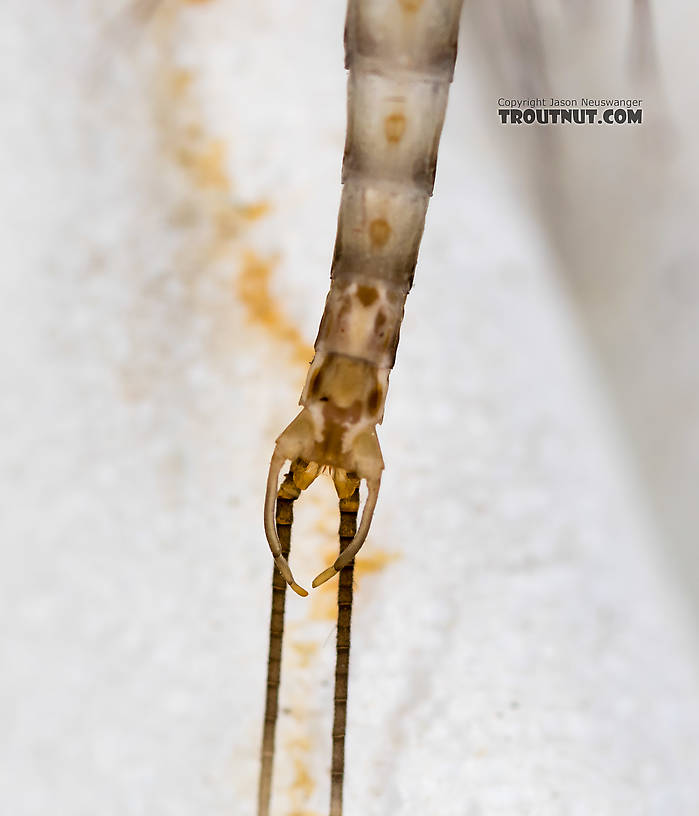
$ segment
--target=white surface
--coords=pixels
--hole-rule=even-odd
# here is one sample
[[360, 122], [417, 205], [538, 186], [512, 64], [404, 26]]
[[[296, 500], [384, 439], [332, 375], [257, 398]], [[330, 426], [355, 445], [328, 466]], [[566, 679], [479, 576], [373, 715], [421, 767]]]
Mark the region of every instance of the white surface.
[[[311, 343], [325, 297], [337, 208], [344, 119], [341, 3], [215, 2], [162, 7], [147, 25], [84, 1], [63, 9], [12, 3], [3, 11], [2, 292], [2, 584], [0, 809], [14, 815], [253, 814], [262, 713], [271, 564], [261, 526], [262, 490], [274, 437], [294, 414], [304, 370], [285, 344], [248, 317], [235, 289], [244, 250], [277, 257], [272, 287], [290, 321]], [[621, 456], [537, 226], [512, 192], [461, 63], [440, 154], [438, 180], [380, 436], [388, 467], [366, 555], [396, 554], [382, 569], [359, 576], [354, 621], [345, 816], [564, 814], [691, 816], [699, 811], [694, 773], [699, 745], [696, 642], [652, 522], [631, 488], [635, 478]], [[333, 627], [320, 600], [291, 598], [274, 814], [323, 814], [327, 802]], [[331, 489], [315, 487], [299, 504], [294, 549], [295, 573], [307, 580], [328, 562], [337, 523]], [[206, 153], [214, 139], [225, 143], [228, 187], [200, 187], [181, 161], [191, 123], [202, 129], [193, 150]], [[230, 238], [215, 237], [221, 211], [264, 199], [271, 213], [254, 223], [240, 217]], [[180, 68], [192, 71], [188, 90], [172, 91]]]

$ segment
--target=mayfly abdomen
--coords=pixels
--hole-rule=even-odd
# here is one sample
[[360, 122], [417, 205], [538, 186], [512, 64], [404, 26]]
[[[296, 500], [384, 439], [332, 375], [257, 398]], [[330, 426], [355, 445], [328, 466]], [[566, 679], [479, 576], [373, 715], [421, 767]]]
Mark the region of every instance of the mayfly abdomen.
[[[391, 340], [388, 345], [395, 352], [404, 300], [411, 286], [429, 198], [433, 189], [439, 141], [455, 59], [460, 2], [394, 2], [350, 1], [345, 34], [348, 74], [348, 122], [343, 169], [343, 190], [332, 271], [330, 306], [334, 287], [350, 281], [362, 282], [363, 286], [374, 284], [379, 292], [392, 292], [395, 303], [401, 301], [401, 309], [394, 307], [395, 320], [374, 327]], [[323, 341], [322, 325], [317, 344]]]
[[[343, 186], [329, 291], [315, 345], [315, 352], [300, 399], [302, 411], [278, 437], [268, 476], [264, 512], [265, 532], [279, 573], [300, 596], [308, 593], [295, 582], [287, 558], [291, 524], [280, 521], [279, 508], [310, 485], [325, 467], [329, 467], [340, 502], [340, 554], [333, 564], [314, 579], [314, 588], [340, 573], [330, 815], [341, 816], [353, 561], [366, 538], [376, 503], [384, 464], [375, 428], [382, 422], [390, 372], [394, 365], [405, 301], [412, 284], [428, 204], [434, 184], [438, 148], [454, 66], [461, 0], [349, 0], [345, 31], [346, 63], [348, 70], [348, 119], [342, 176]], [[283, 600], [276, 594], [276, 628], [270, 626], [270, 656], [258, 815], [268, 815], [279, 678], [279, 657], [283, 618]], [[363, 479], [369, 491], [358, 528], [359, 486]], [[286, 461], [292, 465], [280, 489], [279, 476]]]
[[349, 562], [364, 542], [376, 503], [383, 464], [375, 427], [382, 421], [390, 371], [394, 364], [405, 300], [411, 287], [427, 209], [434, 182], [438, 148], [455, 61], [461, 0], [350, 0], [345, 29], [346, 63], [348, 70], [348, 124], [343, 166], [343, 188], [331, 277], [331, 286], [315, 345], [315, 354], [300, 400], [303, 410], [278, 439], [268, 478], [264, 526], [277, 565], [296, 592], [306, 593], [295, 583], [274, 528], [274, 506], [279, 474], [285, 461], [295, 462], [296, 485], [305, 489], [325, 465], [331, 468], [340, 497], [351, 494], [362, 479], [366, 481], [369, 493], [355, 540], [329, 569], [316, 576], [314, 587], [331, 577]]
[[[345, 31], [346, 67], [350, 70], [348, 84], [348, 123], [343, 168], [343, 190], [331, 276], [332, 282], [326, 312], [334, 313], [337, 288], [345, 291], [354, 283], [354, 305], [360, 314], [366, 309], [376, 313], [374, 321], [362, 321], [366, 334], [377, 334], [376, 345], [387, 352], [378, 358], [374, 354], [365, 357], [381, 367], [393, 367], [404, 300], [411, 286], [427, 208], [434, 182], [438, 146], [446, 108], [449, 85], [453, 75], [460, 2], [447, 2], [410, 0], [377, 2], [350, 0]], [[335, 329], [334, 350], [341, 352], [342, 335], [332, 320], [322, 322], [315, 348], [320, 351]], [[378, 293], [388, 308], [382, 310], [376, 303]], [[351, 306], [346, 295], [343, 302], [347, 314]]]

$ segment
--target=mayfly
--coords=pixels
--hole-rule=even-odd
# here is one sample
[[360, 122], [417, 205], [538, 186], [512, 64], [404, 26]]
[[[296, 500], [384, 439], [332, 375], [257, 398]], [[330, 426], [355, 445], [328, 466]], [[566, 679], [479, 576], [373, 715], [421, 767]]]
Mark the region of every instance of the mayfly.
[[[347, 132], [342, 173], [343, 188], [329, 292], [315, 345], [315, 353], [300, 400], [301, 412], [277, 439], [269, 470], [264, 507], [264, 528], [275, 562], [269, 641], [268, 679], [257, 816], [269, 814], [280, 674], [286, 585], [303, 597], [308, 593], [296, 582], [288, 563], [294, 500], [328, 467], [340, 501], [339, 558], [312, 581], [315, 588], [339, 573], [337, 643], [331, 776], [330, 816], [341, 816], [352, 594], [353, 560], [366, 539], [377, 501], [384, 464], [375, 427], [382, 421], [390, 371], [394, 363], [406, 297], [411, 287], [428, 204], [434, 182], [438, 148], [455, 61], [461, 0], [349, 0], [345, 29], [346, 67], [349, 71]], [[360, 482], [366, 482], [367, 497], [357, 530]], [[279, 486], [279, 477], [287, 460], [291, 468]]]

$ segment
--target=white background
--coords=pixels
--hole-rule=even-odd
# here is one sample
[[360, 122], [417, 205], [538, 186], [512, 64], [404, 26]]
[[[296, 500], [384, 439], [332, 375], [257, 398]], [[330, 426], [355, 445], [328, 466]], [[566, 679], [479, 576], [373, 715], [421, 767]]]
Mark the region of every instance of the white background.
[[[264, 693], [271, 562], [261, 523], [264, 480], [275, 437], [294, 415], [327, 288], [339, 196], [345, 113], [341, 2], [215, 0], [115, 8], [93, 0], [29, 3], [12, 0], [3, 6], [0, 34], [0, 160], [2, 515], [0, 683], [0, 809], [14, 816], [213, 816], [254, 814]], [[508, 41], [487, 44], [488, 27], [472, 8], [466, 16], [432, 203], [380, 437], [387, 466], [372, 532], [358, 561], [345, 790], [346, 816], [693, 815], [699, 811], [696, 765], [699, 747], [694, 483], [697, 472], [696, 284], [695, 179], [691, 121], [679, 114], [696, 93], [689, 26], [676, 1], [657, 18], [665, 90], [653, 97], [654, 127], [571, 131], [549, 137], [501, 129], [495, 115], [497, 97], [515, 91]], [[334, 586], [304, 599], [290, 597], [274, 807], [277, 816], [318, 816], [328, 811]], [[627, 73], [628, 21], [621, 10], [570, 20], [553, 3], [541, 11], [550, 77], [564, 95], [639, 95]], [[333, 560], [338, 512], [332, 489], [320, 479], [298, 503], [292, 563], [303, 584]]]

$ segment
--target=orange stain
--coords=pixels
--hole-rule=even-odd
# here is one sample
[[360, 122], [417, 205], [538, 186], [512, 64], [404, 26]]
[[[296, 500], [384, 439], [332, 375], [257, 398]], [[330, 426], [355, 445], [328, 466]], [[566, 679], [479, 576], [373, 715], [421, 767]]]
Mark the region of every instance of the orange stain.
[[197, 187], [212, 188], [219, 190], [230, 190], [230, 182], [225, 168], [226, 156], [226, 147], [224, 143], [216, 139], [209, 142], [201, 152], [185, 149], [181, 150], [179, 154], [180, 163], [190, 171], [193, 180]]
[[[270, 203], [264, 200], [245, 202], [236, 201], [231, 192], [233, 185], [228, 172], [225, 141], [211, 137], [201, 123], [201, 113], [193, 98], [197, 76], [186, 68], [171, 63], [163, 73], [164, 102], [162, 112], [164, 144], [169, 154], [185, 173], [192, 194], [189, 201], [176, 214], [176, 223], [185, 227], [205, 221], [210, 227], [210, 232], [199, 245], [200, 267], [204, 275], [206, 265], [217, 262], [234, 248], [246, 226], [263, 218], [271, 209]], [[237, 279], [236, 291], [250, 321], [266, 328], [276, 341], [290, 349], [292, 359], [307, 366], [313, 358], [314, 351], [277, 303], [269, 288], [275, 260], [261, 258], [253, 251], [244, 251]], [[171, 8], [162, 19], [161, 36], [167, 35], [176, 18], [176, 12]], [[228, 325], [229, 314], [221, 309], [221, 325]], [[209, 0], [183, 0], [183, 4], [202, 4]]]
[[306, 800], [311, 796], [315, 788], [315, 783], [311, 777], [305, 762], [299, 757], [294, 758], [295, 775], [292, 784], [292, 790], [301, 797]]
[[172, 85], [172, 92], [175, 98], [181, 97], [187, 93], [192, 83], [192, 76], [191, 72], [185, 69], [175, 69], [172, 73], [170, 80]]
[[315, 789], [316, 785], [309, 772], [306, 760], [311, 750], [309, 738], [299, 737], [286, 741], [286, 754], [292, 759], [294, 767], [294, 775], [288, 793], [295, 803], [295, 808], [291, 813], [300, 815], [312, 813], [303, 809], [303, 805], [311, 796]]
[[182, 141], [189, 141], [194, 142], [204, 140], [204, 132], [200, 124], [194, 122], [190, 122], [182, 127], [181, 137]]
[[270, 204], [265, 201], [262, 201], [240, 206], [240, 215], [247, 220], [252, 221], [258, 220], [268, 214], [271, 208]]
[[242, 221], [250, 222], [258, 220], [268, 213], [270, 206], [267, 202], [263, 201], [243, 205], [231, 203], [226, 195], [225, 200], [218, 201], [212, 208], [211, 216], [214, 228], [217, 245], [238, 237], [241, 231]]
[[226, 200], [218, 205], [212, 215], [213, 223], [215, 231], [216, 241], [217, 245], [222, 244], [225, 246], [229, 240], [237, 237], [240, 232], [241, 220], [240, 211], [238, 207]]
[[314, 350], [304, 339], [298, 330], [282, 312], [270, 290], [270, 282], [275, 259], [267, 260], [260, 257], [252, 250], [246, 250], [243, 255], [241, 267], [237, 283], [237, 293], [246, 310], [249, 321], [265, 328], [275, 340], [289, 347], [295, 360], [308, 365], [313, 358]]
[[310, 641], [292, 641], [291, 646], [296, 654], [300, 667], [305, 669], [309, 666], [314, 656], [318, 653], [319, 647], [318, 643]]
[[363, 549], [357, 556], [355, 563], [355, 575], [359, 578], [382, 571], [385, 567], [394, 562], [400, 560], [402, 554], [395, 552], [391, 552], [375, 548], [371, 548], [365, 553]]
[[421, 7], [423, 0], [399, 0], [399, 2], [404, 11], [410, 13], [414, 13]]
[[[311, 596], [311, 604], [309, 613], [309, 617], [312, 621], [335, 622], [337, 617], [337, 589], [336, 585], [337, 579], [332, 579], [314, 590]], [[327, 563], [332, 563], [337, 556], [336, 553], [329, 558]]]
[[[379, 572], [389, 565], [402, 557], [400, 553], [371, 548], [365, 552], [363, 548], [355, 559], [354, 578], [356, 590], [359, 586], [359, 582], [362, 578]], [[333, 579], [314, 590], [311, 598], [310, 619], [316, 621], [335, 621], [337, 616], [337, 579]], [[337, 549], [326, 548], [321, 557], [322, 563], [332, 564], [338, 553]]]

